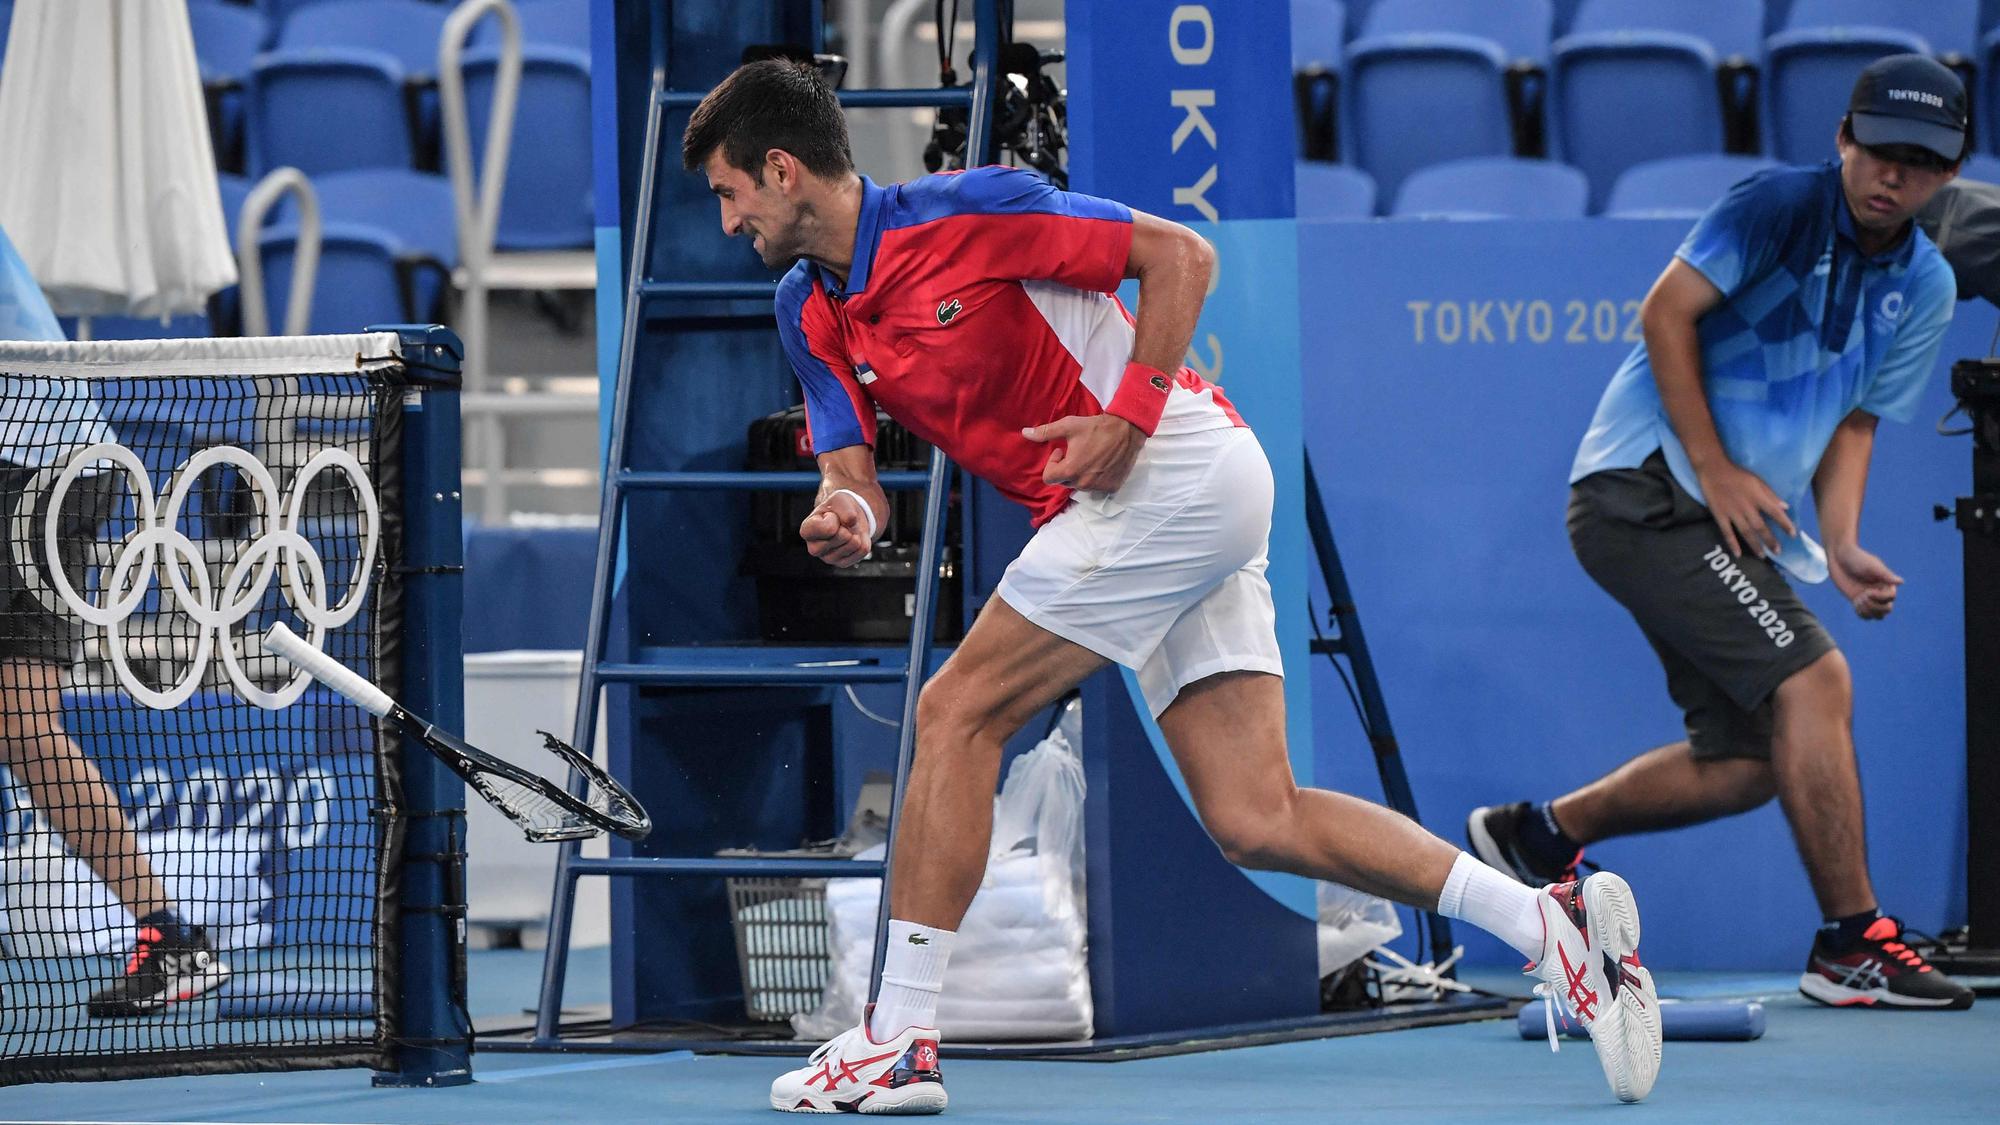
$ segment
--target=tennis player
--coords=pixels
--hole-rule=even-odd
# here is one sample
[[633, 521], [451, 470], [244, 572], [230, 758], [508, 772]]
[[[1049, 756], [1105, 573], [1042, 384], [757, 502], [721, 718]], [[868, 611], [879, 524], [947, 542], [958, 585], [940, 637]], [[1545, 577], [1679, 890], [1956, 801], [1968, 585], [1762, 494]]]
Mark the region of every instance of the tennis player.
[[[1881, 914], [1866, 860], [1863, 809], [1851, 732], [1852, 690], [1848, 662], [1786, 580], [1832, 581], [1862, 620], [1881, 620], [1893, 610], [1902, 578], [1859, 543], [1860, 513], [1878, 418], [1907, 421], [1917, 409], [1954, 308], [1956, 285], [1945, 259], [1911, 219], [1956, 172], [1969, 147], [1966, 91], [1953, 71], [1922, 55], [1896, 55], [1874, 62], [1860, 76], [1838, 130], [1838, 162], [1759, 174], [1737, 185], [1698, 222], [1643, 302], [1644, 338], [1612, 378], [1574, 462], [1567, 528], [1582, 567], [1632, 614], [1665, 667], [1668, 693], [1684, 712], [1686, 739], [1647, 752], [1593, 783], [1551, 800], [1475, 809], [1466, 830], [1477, 855], [1534, 885], [1572, 873], [1584, 845], [1615, 836], [1694, 824], [1756, 808], [1778, 796], [1823, 915], [1799, 985], [1804, 995], [1828, 1005], [1966, 1009], [1974, 996], [1912, 950], [1896, 919]], [[1824, 547], [1799, 531], [1798, 514], [1810, 486]]]
[[[1472, 923], [1498, 935], [1532, 961], [1531, 972], [1592, 1031], [1605, 1073], [1620, 1099], [1643, 1098], [1658, 1072], [1661, 1034], [1652, 982], [1637, 958], [1638, 912], [1625, 882], [1608, 872], [1531, 891], [1384, 807], [1294, 783], [1286, 750], [1282, 669], [1265, 569], [1274, 484], [1258, 440], [1221, 391], [1181, 364], [1213, 272], [1213, 250], [1189, 229], [1101, 198], [1058, 191], [1026, 171], [987, 167], [883, 188], [856, 174], [836, 95], [808, 66], [770, 60], [741, 66], [697, 107], [683, 137], [684, 166], [706, 173], [727, 235], [748, 237], [767, 266], [793, 264], [775, 299], [780, 337], [803, 388], [822, 488], [799, 532], [812, 555], [843, 568], [866, 557], [889, 510], [871, 456], [875, 405], [1029, 510], [1037, 530], [954, 655], [923, 688], [916, 746], [894, 857], [888, 951], [878, 1000], [858, 1025], [772, 1084], [771, 1104], [780, 1111], [926, 1113], [944, 1109], [936, 1010], [956, 929], [983, 877], [1003, 740], [1108, 661], [1134, 669], [1209, 833], [1232, 863], [1331, 880]], [[1140, 284], [1136, 322], [1111, 294], [1128, 277]]]
[[[74, 662], [81, 637], [78, 619], [49, 612], [28, 584], [30, 571], [63, 565], [75, 588], [82, 588], [87, 546], [95, 541], [112, 499], [104, 479], [86, 474], [70, 492], [57, 531], [64, 558], [49, 561], [10, 532], [0, 536], [0, 764], [25, 786], [39, 816], [60, 833], [70, 851], [87, 864], [137, 919], [134, 951], [120, 978], [88, 999], [89, 1015], [104, 1018], [152, 1015], [221, 986], [231, 975], [200, 928], [187, 924], [176, 911], [137, 842], [119, 800], [88, 755], [64, 731], [61, 686], [63, 670]], [[0, 375], [0, 515], [10, 530], [30, 479], [75, 448], [112, 439], [96, 405], [77, 382]], [[65, 338], [48, 304], [4, 234], [0, 231], [0, 339], [61, 341]]]

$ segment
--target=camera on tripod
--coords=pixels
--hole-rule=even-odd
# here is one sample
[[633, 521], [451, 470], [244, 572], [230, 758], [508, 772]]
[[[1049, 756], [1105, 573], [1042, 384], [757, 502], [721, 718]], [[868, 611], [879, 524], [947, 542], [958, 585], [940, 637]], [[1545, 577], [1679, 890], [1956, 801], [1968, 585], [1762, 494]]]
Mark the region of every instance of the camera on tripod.
[[[1011, 153], [1058, 188], [1068, 188], [1065, 160], [1067, 144], [1066, 93], [1043, 68], [1062, 62], [1065, 56], [1058, 50], [1042, 50], [1029, 43], [1013, 42], [1002, 45], [999, 55], [1003, 79], [1000, 84], [1001, 102], [994, 124], [994, 137], [999, 150]], [[941, 109], [924, 153], [924, 165], [929, 172], [965, 168], [970, 111], [963, 106]], [[951, 84], [956, 75], [946, 70], [946, 85]]]
[[[1951, 389], [1957, 401], [1957, 409], [1965, 414], [1970, 424], [1966, 429], [1973, 435], [1976, 447], [1990, 453], [2000, 453], [2000, 358], [1963, 359], [1954, 364], [1951, 371]], [[1977, 487], [1984, 492], [1989, 485], [1982, 481]]]
[[[1958, 360], [1951, 368], [1951, 390], [1957, 402], [1952, 414], [1964, 413], [1969, 424], [1954, 430], [1939, 422], [1941, 434], [1973, 436], [1973, 488], [1951, 507], [1937, 506], [1934, 514], [1941, 520], [1953, 520], [1961, 535], [1963, 556], [1966, 701], [1967, 925], [1944, 935], [1929, 957], [1940, 970], [1972, 978], [2000, 977], [2000, 357]], [[1981, 994], [1993, 994], [1992, 982], [1973, 984]]]

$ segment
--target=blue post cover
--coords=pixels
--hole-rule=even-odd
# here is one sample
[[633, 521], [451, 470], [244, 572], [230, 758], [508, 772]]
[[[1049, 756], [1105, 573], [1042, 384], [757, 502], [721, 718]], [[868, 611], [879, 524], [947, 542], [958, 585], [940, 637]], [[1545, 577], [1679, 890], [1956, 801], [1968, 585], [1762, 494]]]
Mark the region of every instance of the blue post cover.
[[[438, 326], [394, 326], [369, 330], [398, 331], [418, 389], [405, 397], [400, 458], [403, 530], [400, 656], [401, 682], [393, 692], [409, 708], [446, 730], [463, 730], [463, 560], [460, 417], [455, 367], [463, 349], [454, 333]], [[422, 746], [405, 742], [400, 760], [405, 826], [400, 868], [396, 1069], [375, 1073], [376, 1086], [454, 1086], [471, 1082], [471, 1026], [465, 1005], [465, 784]]]

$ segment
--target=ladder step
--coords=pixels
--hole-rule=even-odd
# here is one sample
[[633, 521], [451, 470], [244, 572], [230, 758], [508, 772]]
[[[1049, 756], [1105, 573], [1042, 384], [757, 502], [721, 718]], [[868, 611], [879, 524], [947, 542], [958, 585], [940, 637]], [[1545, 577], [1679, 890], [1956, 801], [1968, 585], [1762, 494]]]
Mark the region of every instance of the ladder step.
[[[972, 102], [972, 86], [959, 87], [855, 90], [837, 92], [840, 103], [847, 108], [940, 108], [950, 106], [970, 106]], [[706, 91], [661, 91], [660, 102], [665, 109], [692, 109], [706, 96]]]
[[[629, 489], [694, 491], [761, 490], [814, 491], [823, 482], [820, 474], [812, 472], [689, 472], [627, 470], [617, 475], [619, 486]], [[916, 471], [890, 471], [878, 474], [878, 481], [885, 490], [918, 490], [927, 487], [928, 473]]]
[[858, 661], [833, 661], [809, 664], [767, 664], [668, 662], [654, 663], [601, 663], [596, 666], [596, 676], [601, 683], [624, 683], [663, 686], [736, 687], [789, 687], [857, 683], [901, 683], [905, 678], [905, 664], [866, 663]]
[[775, 300], [777, 285], [773, 282], [751, 281], [665, 281], [645, 280], [639, 287], [641, 297], [649, 301], [669, 299], [690, 300], [717, 300], [752, 299], [770, 302]]
[[570, 859], [569, 869], [574, 874], [738, 877], [861, 878], [882, 876], [884, 865], [880, 860], [785, 857], [756, 858], [744, 857], [691, 858], [648, 857], [595, 858], [578, 857]]

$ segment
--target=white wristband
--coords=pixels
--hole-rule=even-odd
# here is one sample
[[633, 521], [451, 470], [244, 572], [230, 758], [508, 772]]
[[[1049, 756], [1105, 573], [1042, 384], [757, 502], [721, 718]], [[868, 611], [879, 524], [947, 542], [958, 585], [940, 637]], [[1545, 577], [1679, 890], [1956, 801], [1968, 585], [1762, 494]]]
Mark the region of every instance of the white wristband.
[[878, 532], [878, 526], [876, 517], [872, 510], [872, 506], [862, 497], [852, 490], [843, 488], [829, 494], [828, 499], [838, 495], [844, 494], [853, 498], [861, 508], [867, 521], [868, 531], [868, 541], [871, 546], [876, 540]]

